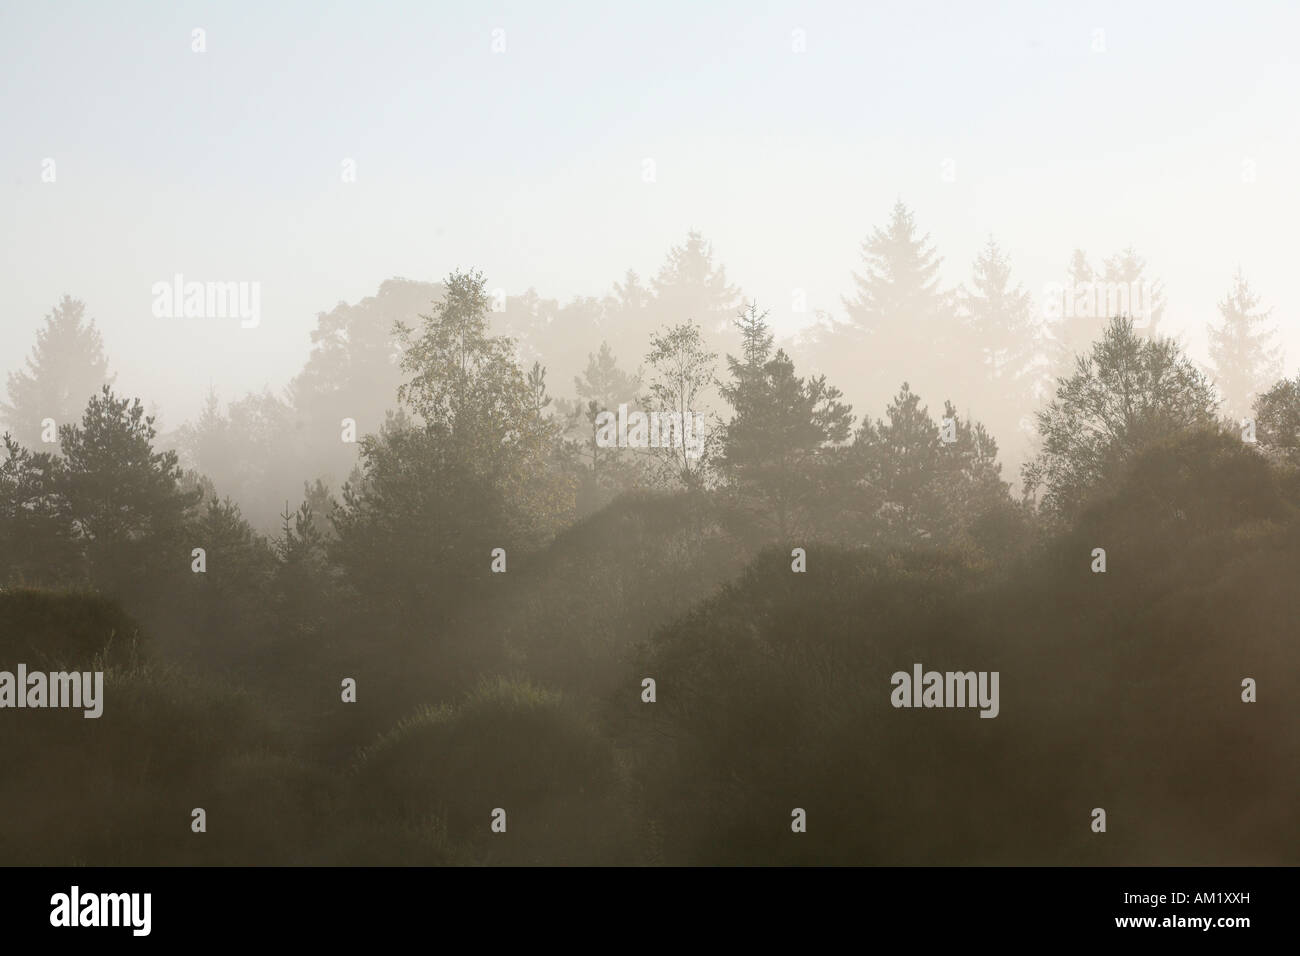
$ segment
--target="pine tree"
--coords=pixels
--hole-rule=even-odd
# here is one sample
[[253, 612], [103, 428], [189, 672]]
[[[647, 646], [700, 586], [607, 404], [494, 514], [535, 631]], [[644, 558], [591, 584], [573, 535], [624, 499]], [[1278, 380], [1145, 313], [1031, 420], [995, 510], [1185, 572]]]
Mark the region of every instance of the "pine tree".
[[276, 564], [273, 576], [273, 594], [281, 628], [294, 630], [300, 635], [317, 633], [323, 627], [327, 602], [325, 592], [325, 544], [310, 504], [304, 501], [294, 513], [287, 501], [281, 514], [282, 528], [274, 543]]
[[913, 322], [934, 319], [943, 301], [939, 288], [938, 269], [943, 261], [929, 244], [929, 235], [918, 236], [912, 214], [900, 200], [894, 207], [889, 226], [883, 230], [878, 226], [862, 246], [865, 274], [852, 273], [858, 291], [856, 299], [844, 303], [855, 323], [873, 332], [886, 332]]
[[0, 404], [0, 414], [20, 443], [34, 448], [40, 445], [43, 419], [50, 418], [59, 426], [76, 422], [87, 402], [106, 384], [112, 384], [114, 377], [108, 375], [108, 363], [103, 351], [102, 340], [93, 320], [85, 321], [85, 304], [66, 295], [46, 318], [44, 327], [38, 330], [36, 343], [25, 370], [10, 373], [7, 384], [9, 402]]
[[729, 489], [760, 523], [769, 523], [780, 541], [830, 527], [828, 507], [836, 498], [827, 491], [834, 484], [837, 446], [851, 435], [852, 407], [841, 401], [841, 392], [827, 383], [825, 376], [797, 377], [792, 360], [781, 349], [761, 367], [759, 374], [750, 374], [733, 399], [737, 412], [722, 432], [719, 469], [729, 483]]
[[587, 366], [582, 376], [573, 377], [577, 399], [570, 402], [556, 400], [565, 419], [570, 451], [583, 464], [579, 473], [578, 506], [580, 514], [587, 514], [606, 504], [618, 493], [636, 486], [641, 472], [636, 452], [616, 447], [601, 447], [597, 441], [599, 430], [598, 420], [602, 412], [616, 413], [620, 405], [636, 403], [641, 382], [639, 373], [630, 374], [621, 369], [607, 341], [602, 341], [599, 353], [588, 353]]
[[945, 441], [940, 422], [936, 423], [906, 381], [886, 410], [885, 419], [864, 419], [855, 437], [853, 452], [858, 479], [846, 525], [862, 539], [884, 544], [949, 544], [991, 512], [1009, 506], [1008, 486], [1000, 477], [996, 443], [981, 424], [960, 420], [951, 402], [945, 402], [945, 419], [952, 419], [953, 441]]
[[80, 571], [72, 521], [59, 493], [62, 459], [49, 452], [34, 453], [20, 446], [7, 432], [3, 437], [5, 456], [0, 465], [0, 587], [10, 583], [22, 583], [50, 585], [77, 580]]
[[894, 542], [909, 542], [933, 539], [943, 516], [932, 500], [931, 483], [939, 471], [941, 449], [940, 430], [908, 383], [904, 382], [899, 392], [886, 409], [886, 418], [873, 421], [865, 416], [855, 436], [854, 451], [863, 477], [855, 506], [867, 537]]
[[225, 472], [235, 459], [237, 444], [231, 432], [231, 421], [222, 413], [220, 399], [215, 388], [210, 387], [205, 397], [205, 401], [197, 422], [183, 425], [178, 433], [178, 443], [188, 464], [207, 477], [212, 478]]
[[[924, 378], [936, 386], [949, 383], [959, 371], [961, 336], [951, 297], [941, 290], [938, 272], [943, 259], [936, 254], [928, 234], [919, 235], [912, 214], [900, 200], [894, 207], [887, 228], [877, 228], [862, 246], [864, 273], [852, 273], [856, 288], [856, 298], [845, 300], [851, 331], [839, 348], [855, 363], [870, 362], [866, 369], [872, 399], [882, 399], [901, 368], [912, 378]], [[860, 374], [855, 368], [835, 369], [843, 375]]]
[[1261, 310], [1259, 298], [1239, 269], [1234, 277], [1232, 291], [1217, 305], [1223, 322], [1219, 328], [1209, 327], [1209, 350], [1217, 386], [1225, 402], [1225, 410], [1235, 418], [1248, 416], [1256, 397], [1277, 379], [1281, 370], [1280, 349], [1273, 344], [1275, 329], [1266, 326], [1272, 310]]
[[607, 341], [603, 341], [597, 354], [588, 353], [588, 362], [583, 376], [574, 378], [575, 390], [581, 401], [595, 401], [601, 410], [617, 409], [618, 404], [634, 400], [640, 385], [640, 373], [628, 374], [618, 367], [617, 360]]
[[59, 471], [59, 490], [88, 555], [93, 580], [107, 590], [122, 593], [129, 583], [139, 588], [157, 586], [151, 575], [185, 566], [176, 554], [188, 555], [188, 549], [177, 550], [189, 511], [200, 496], [184, 491], [181, 484], [182, 473], [175, 451], [154, 451], [154, 418], [146, 416], [140, 400], [117, 399], [106, 384], [99, 395], [92, 396], [80, 423], [60, 426], [59, 435], [65, 466]]
[[[770, 354], [774, 341], [774, 336], [766, 320], [769, 311], [758, 314], [756, 302], [751, 302], [746, 309], [739, 313], [736, 324], [742, 336], [742, 347], [743, 365], [748, 368], [761, 368], [766, 362]], [[729, 364], [733, 370], [738, 366], [737, 360], [729, 356]]]
[[740, 294], [737, 288], [729, 284], [724, 266], [715, 263], [712, 244], [706, 241], [699, 232], [690, 231], [685, 243], [670, 249], [665, 262], [651, 282], [655, 298], [652, 311], [659, 322], [674, 325], [693, 320], [710, 337], [724, 330], [727, 326]]
[[759, 522], [768, 522], [781, 541], [798, 532], [809, 532], [826, 519], [822, 513], [833, 496], [824, 493], [832, 477], [835, 447], [851, 435], [852, 408], [840, 401], [842, 394], [821, 376], [806, 379], [795, 376], [793, 363], [782, 349], [772, 355], [773, 336], [763, 313], [752, 302], [735, 323], [742, 336], [742, 357], [727, 356], [733, 381], [721, 387], [722, 395], [734, 409], [731, 421], [720, 431], [718, 465], [733, 497]]
[[198, 640], [230, 640], [232, 625], [244, 633], [261, 633], [267, 621], [265, 585], [273, 578], [275, 567], [274, 553], [264, 538], [257, 534], [243, 517], [239, 508], [230, 498], [220, 499], [210, 488], [189, 525], [189, 538], [204, 547], [209, 573], [188, 575], [187, 618], [191, 623], [186, 630]]
[[734, 383], [721, 389], [724, 398], [736, 409], [738, 401], [743, 401], [744, 390], [751, 381], [761, 384], [764, 374], [764, 367], [769, 359], [774, 342], [774, 336], [767, 322], [768, 311], [758, 312], [756, 303], [751, 302], [738, 316], [734, 324], [740, 333], [742, 341], [741, 357], [728, 355], [726, 360]]
[[1011, 286], [1011, 263], [992, 237], [974, 261], [971, 287], [963, 287], [958, 294], [970, 335], [981, 356], [981, 363], [989, 380], [1005, 384], [1021, 381], [1030, 374], [1037, 355], [1039, 328], [1034, 320], [1031, 296], [1021, 285]]
[[971, 287], [963, 287], [958, 296], [966, 327], [966, 337], [975, 353], [980, 356], [980, 377], [968, 385], [968, 394], [982, 396], [983, 416], [1010, 447], [1019, 450], [1029, 437], [1021, 429], [1021, 419], [1028, 419], [1036, 402], [1039, 376], [1039, 352], [1042, 330], [1034, 315], [1031, 296], [1020, 284], [1012, 288], [1010, 260], [991, 237], [974, 263]]
[[643, 284], [639, 276], [634, 270], [629, 268], [626, 272], [622, 284], [615, 282], [613, 293], [608, 299], [606, 306], [608, 311], [621, 313], [625, 316], [639, 314], [649, 306], [653, 300], [653, 292]]

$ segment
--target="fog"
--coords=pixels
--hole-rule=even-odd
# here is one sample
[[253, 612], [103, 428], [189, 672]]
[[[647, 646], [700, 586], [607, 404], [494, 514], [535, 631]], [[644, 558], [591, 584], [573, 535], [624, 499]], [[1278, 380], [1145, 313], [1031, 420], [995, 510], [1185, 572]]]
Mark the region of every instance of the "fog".
[[[306, 359], [317, 314], [371, 295], [391, 276], [435, 282], [457, 265], [482, 269], [491, 287], [558, 300], [607, 295], [629, 267], [648, 279], [692, 229], [701, 232], [741, 293], [768, 308], [779, 334], [794, 335], [822, 310], [842, 319], [863, 241], [901, 198], [936, 245], [945, 287], [969, 280], [972, 261], [991, 233], [1040, 309], [1045, 285], [1063, 280], [1075, 247], [1099, 260], [1132, 245], [1166, 287], [1168, 328], [1206, 361], [1206, 330], [1239, 265], [1273, 311], [1290, 354], [1300, 347], [1289, 235], [1300, 211], [1300, 147], [1292, 115], [1300, 73], [1290, 41], [1300, 15], [1287, 5], [1247, 4], [1227, 15], [1206, 5], [1066, 5], [866, 4], [664, 4], [637, 12], [590, 5], [389, 4], [322, 9], [305, 4], [142, 5], [131, 10], [8, 4], [0, 14], [0, 172], [6, 219], [1, 249], [0, 372], [20, 368], [38, 324], [64, 293], [85, 301], [123, 388], [157, 403], [165, 431], [197, 416], [209, 385], [226, 397], [287, 385]], [[258, 328], [153, 317], [151, 286], [179, 272], [199, 280], [261, 282], [263, 318]], [[192, 51], [192, 30], [206, 30], [206, 52]], [[41, 181], [45, 159], [55, 160], [56, 182]], [[355, 182], [341, 181], [344, 161], [354, 161]]]
[[1292, 232], [1300, 213], [1296, 7], [1278, 4], [803, 4], [503, 4], [6, 5], [0, 12], [0, 435], [0, 747], [11, 770], [0, 793], [0, 865], [1294, 865], [1300, 739], [1294, 622], [1300, 613], [1300, 297]]

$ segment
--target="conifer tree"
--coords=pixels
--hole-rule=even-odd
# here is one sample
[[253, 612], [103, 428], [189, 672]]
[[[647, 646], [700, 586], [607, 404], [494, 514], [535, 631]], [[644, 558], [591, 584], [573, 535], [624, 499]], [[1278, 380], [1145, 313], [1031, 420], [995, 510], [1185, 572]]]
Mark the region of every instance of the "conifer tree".
[[912, 214], [901, 201], [894, 206], [888, 226], [876, 229], [862, 245], [864, 271], [853, 275], [857, 295], [844, 301], [849, 317], [848, 335], [839, 347], [853, 361], [857, 368], [844, 368], [825, 362], [840, 376], [865, 374], [872, 399], [883, 399], [900, 370], [912, 378], [921, 378], [939, 390], [940, 384], [946, 388], [961, 371], [961, 331], [951, 296], [941, 289], [938, 273], [942, 260], [931, 245], [929, 234], [919, 234]]
[[65, 295], [53, 311], [46, 316], [44, 325], [37, 333], [36, 343], [24, 369], [9, 374], [7, 385], [8, 402], [0, 402], [0, 415], [20, 444], [39, 450], [41, 445], [42, 421], [49, 417], [58, 426], [75, 423], [89, 400], [106, 384], [112, 384], [100, 334], [93, 320], [86, 321], [84, 303]]
[[1280, 350], [1273, 342], [1275, 330], [1267, 324], [1272, 310], [1260, 309], [1260, 298], [1251, 288], [1243, 273], [1238, 269], [1231, 291], [1217, 304], [1223, 323], [1217, 328], [1209, 327], [1209, 350], [1216, 383], [1225, 403], [1225, 411], [1235, 418], [1248, 416], [1256, 397], [1276, 380], [1281, 371]]
[[827, 384], [825, 375], [805, 379], [795, 375], [793, 361], [780, 349], [772, 356], [773, 336], [763, 313], [752, 302], [734, 323], [742, 336], [741, 357], [727, 356], [732, 380], [720, 389], [733, 410], [733, 417], [719, 433], [719, 470], [728, 483], [730, 492], [758, 521], [767, 522], [781, 539], [788, 539], [793, 532], [811, 532], [831, 496], [825, 493], [832, 477], [835, 447], [849, 438], [852, 424], [851, 407], [842, 402], [839, 390]]
[[981, 417], [993, 427], [1005, 445], [1017, 450], [1028, 443], [1027, 429], [1022, 433], [1021, 421], [1028, 421], [1036, 402], [1040, 372], [1041, 327], [1034, 315], [1030, 294], [1020, 285], [1012, 286], [1010, 260], [991, 237], [975, 261], [971, 285], [960, 290], [959, 298], [971, 350], [980, 357], [978, 378], [966, 384], [968, 394], [982, 397]]

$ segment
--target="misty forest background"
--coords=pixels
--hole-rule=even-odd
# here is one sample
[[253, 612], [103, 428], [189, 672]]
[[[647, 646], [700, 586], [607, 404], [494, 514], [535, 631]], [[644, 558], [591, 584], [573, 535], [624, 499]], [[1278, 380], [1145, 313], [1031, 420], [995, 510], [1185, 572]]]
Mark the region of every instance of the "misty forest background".
[[[209, 397], [198, 419], [160, 434], [145, 396], [118, 394], [90, 304], [65, 296], [39, 326], [26, 368], [8, 377], [0, 493], [0, 668], [106, 670], [104, 714], [15, 709], [0, 714], [0, 861], [10, 864], [1298, 863], [1300, 524], [1300, 377], [1286, 379], [1269, 312], [1244, 276], [1228, 277], [1206, 368], [1161, 332], [1162, 299], [1142, 317], [1084, 314], [1049, 322], [991, 238], [960, 288], [941, 288], [938, 252], [901, 202], [865, 242], [842, 319], [819, 313], [796, 339], [776, 341], [762, 304], [744, 298], [704, 237], [691, 232], [648, 280], [629, 270], [603, 299], [496, 298], [487, 277], [457, 268], [440, 283], [391, 278], [370, 298], [320, 314], [307, 363], [283, 391]], [[889, 674], [917, 662], [929, 669], [1001, 671], [1001, 713], [891, 708]], [[622, 405], [707, 416], [706, 453], [596, 446], [596, 414]], [[1069, 281], [1159, 284], [1132, 248], [1097, 261], [1075, 251]], [[1241, 702], [1243, 678], [1258, 680], [1258, 703]], [[1091, 832], [1092, 808], [1107, 809], [1108, 832]], [[207, 833], [190, 832], [193, 807], [207, 810]], [[807, 833], [791, 833], [792, 808], [807, 810]], [[508, 833], [489, 830], [495, 807], [507, 809]], [[1107, 573], [1092, 573], [1094, 547], [1106, 549]], [[657, 701], [642, 702], [643, 678], [655, 678]], [[943, 418], [956, 419], [956, 441], [941, 441]], [[356, 703], [340, 700], [347, 677], [357, 680]], [[192, 549], [206, 550], [206, 572], [192, 571]]]

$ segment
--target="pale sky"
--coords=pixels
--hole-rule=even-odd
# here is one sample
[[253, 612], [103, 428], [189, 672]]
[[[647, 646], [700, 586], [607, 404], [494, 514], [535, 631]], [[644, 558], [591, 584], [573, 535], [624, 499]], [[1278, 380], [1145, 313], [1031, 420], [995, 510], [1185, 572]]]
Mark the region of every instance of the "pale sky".
[[[0, 374], [21, 366], [41, 320], [65, 292], [82, 299], [100, 327], [120, 389], [160, 404], [168, 429], [195, 413], [210, 382], [226, 396], [287, 382], [305, 360], [317, 312], [373, 294], [386, 277], [437, 280], [457, 266], [474, 266], [513, 295], [533, 286], [546, 298], [604, 294], [629, 266], [648, 277], [692, 227], [709, 238], [731, 281], [769, 307], [782, 332], [795, 329], [791, 290], [806, 289], [809, 305], [839, 314], [863, 240], [901, 197], [944, 257], [945, 283], [966, 280], [974, 254], [991, 232], [1011, 254], [1017, 278], [1038, 298], [1046, 283], [1061, 280], [1076, 245], [1097, 261], [1132, 243], [1167, 287], [1166, 324], [1203, 360], [1206, 329], [1239, 264], [1279, 323], [1291, 375], [1300, 363], [1300, 295], [1295, 278], [1300, 212], [1300, 5], [1293, 3], [658, 3], [641, 8], [610, 3], [5, 3], [0, 6], [0, 287]], [[179, 273], [196, 280], [261, 282], [261, 325], [155, 318], [151, 285]], [[356, 183], [340, 182], [344, 159], [356, 161]], [[193, 29], [206, 30], [206, 53], [192, 51]], [[643, 182], [643, 160], [654, 160], [657, 181]], [[42, 182], [44, 160], [54, 159], [55, 182]]]

